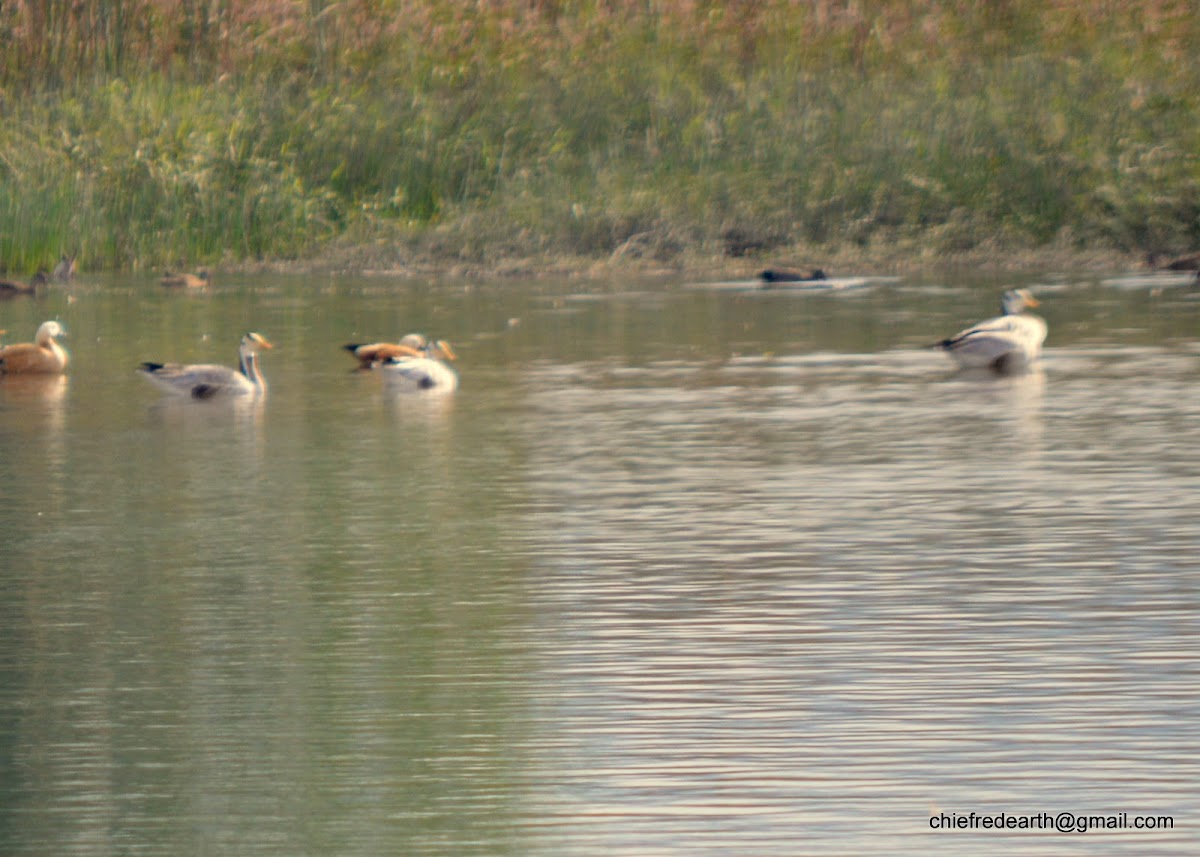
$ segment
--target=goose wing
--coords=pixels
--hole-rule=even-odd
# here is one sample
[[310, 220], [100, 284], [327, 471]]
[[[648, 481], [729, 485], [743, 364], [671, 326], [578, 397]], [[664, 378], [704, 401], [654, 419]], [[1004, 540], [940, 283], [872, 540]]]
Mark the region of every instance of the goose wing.
[[457, 388], [458, 375], [446, 365], [437, 360], [429, 358], [405, 358], [384, 363], [383, 367], [387, 372], [390, 379], [409, 389], [422, 390], [438, 390], [448, 392]]
[[986, 320], [961, 331], [939, 344], [943, 349], [957, 354], [972, 354], [998, 356], [1014, 347], [1017, 326], [1014, 322], [1015, 316], [1001, 316]]
[[961, 365], [969, 367], [990, 367], [1003, 370], [1010, 363], [1027, 363], [1037, 358], [1046, 335], [1046, 324], [1041, 318], [1029, 315], [1010, 315], [989, 319], [963, 331], [939, 343], [940, 347], [951, 354]]
[[140, 371], [155, 385], [170, 392], [199, 399], [207, 399], [219, 394], [246, 394], [254, 391], [255, 387], [244, 375], [234, 369], [216, 364], [185, 364], [171, 363], [163, 364], [148, 362], [142, 364]]

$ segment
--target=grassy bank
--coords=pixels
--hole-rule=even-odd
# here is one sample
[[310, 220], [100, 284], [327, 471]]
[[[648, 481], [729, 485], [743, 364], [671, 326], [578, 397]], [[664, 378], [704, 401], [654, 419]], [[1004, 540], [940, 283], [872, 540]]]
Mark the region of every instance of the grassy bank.
[[69, 6], [50, 0], [0, 6], [0, 265], [17, 273], [52, 263], [61, 252], [78, 252], [83, 268], [151, 267], [344, 257], [372, 267], [425, 263], [492, 267], [517, 258], [634, 259], [668, 266], [696, 255], [737, 259], [886, 253], [901, 246], [929, 255], [1046, 248], [1131, 254], [1178, 252], [1200, 246], [1200, 65], [1192, 57], [1200, 26], [1187, 1], [1148, 2], [1128, 8], [1100, 0], [953, 2], [678, 2], [493, 0], [468, 7], [448, 0], [189, 2], [126, 0]]

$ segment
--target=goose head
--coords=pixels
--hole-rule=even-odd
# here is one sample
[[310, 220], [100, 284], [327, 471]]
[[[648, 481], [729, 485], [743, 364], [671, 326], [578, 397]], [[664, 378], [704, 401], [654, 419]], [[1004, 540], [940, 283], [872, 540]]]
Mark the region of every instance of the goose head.
[[1027, 288], [1007, 290], [1002, 296], [1001, 303], [1003, 315], [1015, 315], [1021, 313], [1024, 309], [1038, 306], [1039, 302]]
[[242, 337], [239, 352], [246, 357], [255, 354], [261, 350], [268, 350], [274, 346], [260, 334], [253, 332], [249, 332]]

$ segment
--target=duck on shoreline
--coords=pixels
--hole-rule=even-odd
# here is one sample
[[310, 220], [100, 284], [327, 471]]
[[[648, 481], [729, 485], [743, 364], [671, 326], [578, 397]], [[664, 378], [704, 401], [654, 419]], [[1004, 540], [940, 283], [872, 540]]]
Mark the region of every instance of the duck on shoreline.
[[1164, 263], [1160, 263], [1158, 254], [1152, 252], [1147, 255], [1147, 263], [1152, 270], [1165, 271], [1200, 271], [1200, 251], [1172, 258]]
[[807, 272], [768, 268], [758, 273], [758, 278], [763, 281], [765, 287], [777, 282], [805, 282], [821, 281], [829, 279], [826, 274], [821, 268], [815, 268]]
[[195, 274], [189, 273], [175, 274], [167, 270], [159, 281], [161, 286], [169, 288], [203, 288], [210, 284], [208, 270], [202, 270]]

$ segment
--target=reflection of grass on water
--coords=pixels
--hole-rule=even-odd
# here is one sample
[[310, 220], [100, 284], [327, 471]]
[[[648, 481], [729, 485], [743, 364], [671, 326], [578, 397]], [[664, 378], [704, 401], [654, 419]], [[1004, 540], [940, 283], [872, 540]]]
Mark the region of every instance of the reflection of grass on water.
[[691, 250], [736, 256], [918, 241], [938, 252], [970, 251], [981, 242], [1013, 247], [1065, 244], [1137, 252], [1173, 252], [1200, 244], [1200, 126], [1197, 122], [1199, 22], [1187, 0], [1115, 4], [1102, 0], [899, 1], [607, 2], [399, 0], [335, 3], [269, 0], [199, 3], [136, 0], [74, 5], [34, 0], [0, 7], [0, 265], [28, 271], [78, 249], [84, 268], [306, 257], [337, 244], [373, 247], [384, 264], [418, 252], [470, 263], [539, 255], [672, 259]]

